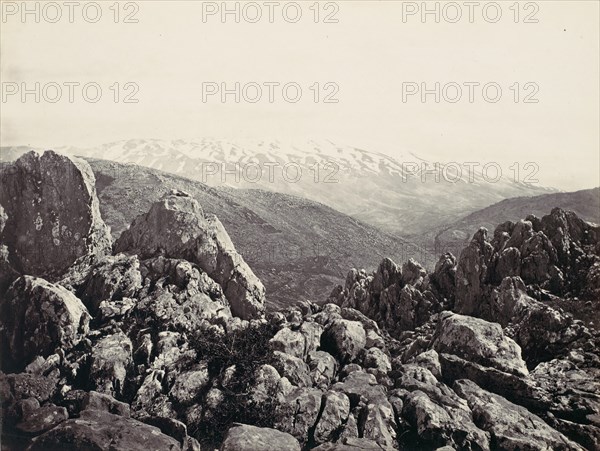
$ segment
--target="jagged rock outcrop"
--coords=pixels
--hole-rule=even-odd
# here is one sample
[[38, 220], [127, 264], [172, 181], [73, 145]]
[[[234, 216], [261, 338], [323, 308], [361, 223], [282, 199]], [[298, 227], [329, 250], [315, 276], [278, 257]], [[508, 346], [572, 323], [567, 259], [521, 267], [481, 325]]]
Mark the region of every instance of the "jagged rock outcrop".
[[424, 269], [418, 263], [411, 259], [400, 268], [389, 259], [384, 259], [373, 275], [368, 275], [363, 271], [351, 270], [347, 275], [345, 287], [340, 286], [333, 290], [328, 302], [334, 302], [340, 306], [352, 308], [358, 310], [376, 321], [380, 327], [386, 328], [391, 334], [398, 334], [404, 331], [413, 329], [425, 323], [429, 318], [431, 314], [441, 311], [442, 305], [452, 297], [447, 291], [452, 285], [453, 271], [446, 263], [448, 259], [452, 261], [453, 256], [442, 256], [435, 277], [429, 276]]
[[139, 216], [115, 243], [115, 251], [138, 255], [142, 259], [159, 256], [186, 260], [197, 265], [221, 286], [234, 315], [244, 319], [259, 317], [264, 312], [265, 294], [264, 287], [240, 255], [236, 251], [227, 233], [218, 219], [212, 215], [205, 215], [197, 201], [184, 193], [175, 193], [154, 204], [148, 213]]
[[485, 295], [485, 284], [489, 277], [489, 270], [488, 265], [493, 253], [493, 247], [487, 240], [487, 230], [481, 228], [474, 236], [471, 242], [462, 252], [458, 263], [456, 275], [456, 302], [455, 307], [458, 312], [468, 315], [475, 315], [479, 312], [480, 306]]
[[455, 308], [460, 313], [492, 319], [494, 313], [489, 309], [491, 290], [507, 277], [520, 277], [528, 288], [529, 294], [540, 300], [548, 299], [553, 296], [572, 297], [589, 295], [596, 290], [596, 286], [589, 287], [588, 273], [593, 272], [600, 259], [598, 252], [598, 243], [600, 239], [600, 227], [585, 222], [572, 213], [555, 208], [551, 213], [541, 219], [531, 216], [517, 223], [509, 222], [499, 225], [494, 232], [493, 238], [489, 241], [486, 229], [478, 231], [469, 245], [462, 253], [457, 267], [456, 300]]
[[85, 261], [79, 262], [69, 269], [60, 282], [62, 285], [72, 288], [80, 298], [92, 314], [96, 314], [102, 301], [115, 301], [135, 297], [137, 293], [142, 287], [143, 278], [140, 269], [140, 263], [137, 257], [120, 254], [115, 256], [106, 256], [91, 262]]
[[4, 228], [0, 235], [0, 242], [7, 247], [9, 261], [16, 271], [23, 274], [53, 278], [60, 275], [79, 257], [91, 254], [102, 255], [110, 252], [111, 244], [110, 231], [101, 218], [95, 187], [95, 178], [90, 166], [84, 161], [47, 151], [40, 155], [32, 151], [2, 169], [0, 175], [0, 202], [7, 216]]
[[[454, 308], [457, 312], [499, 322], [523, 349], [523, 354], [530, 366], [566, 354], [568, 349], [581, 346], [592, 337], [588, 329], [569, 315], [545, 304], [548, 300], [559, 304], [562, 298], [572, 299], [584, 309], [586, 300], [597, 289], [589, 279], [600, 259], [599, 246], [600, 228], [583, 221], [572, 213], [555, 208], [550, 214], [540, 219], [532, 216], [516, 223], [509, 222], [499, 225], [495, 230], [493, 238], [489, 240], [485, 228], [478, 231], [469, 245], [462, 253], [457, 268], [456, 299]], [[576, 314], [578, 308], [569, 308]]]

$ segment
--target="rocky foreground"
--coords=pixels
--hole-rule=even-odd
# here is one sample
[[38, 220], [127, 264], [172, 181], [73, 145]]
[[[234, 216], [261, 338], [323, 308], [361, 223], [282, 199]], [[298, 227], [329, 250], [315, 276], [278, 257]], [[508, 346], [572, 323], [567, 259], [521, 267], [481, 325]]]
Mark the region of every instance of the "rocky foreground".
[[430, 275], [413, 259], [399, 266], [387, 258], [373, 274], [351, 269], [344, 285], [333, 290], [324, 306], [303, 299], [285, 311], [265, 313], [265, 288], [234, 248], [222, 224], [185, 192], [174, 191], [137, 218], [115, 243], [100, 216], [92, 171], [86, 163], [48, 152], [40, 156], [31, 152], [0, 171], [0, 274], [2, 358], [2, 449], [59, 450], [360, 450], [466, 449], [471, 450], [600, 450], [600, 365], [598, 325], [575, 320], [557, 305], [591, 305], [597, 312], [600, 300], [600, 229], [558, 208], [545, 217], [501, 224], [491, 236], [482, 228], [458, 258], [446, 253]]

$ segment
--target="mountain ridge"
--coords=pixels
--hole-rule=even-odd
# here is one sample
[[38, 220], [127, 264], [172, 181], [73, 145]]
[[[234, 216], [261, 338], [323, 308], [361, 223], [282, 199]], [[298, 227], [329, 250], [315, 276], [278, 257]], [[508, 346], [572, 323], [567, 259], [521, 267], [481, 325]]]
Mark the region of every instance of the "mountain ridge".
[[493, 181], [483, 173], [482, 166], [488, 162], [482, 162], [474, 169], [468, 169], [465, 164], [432, 161], [409, 151], [392, 157], [381, 152], [374, 152], [347, 145], [340, 145], [328, 140], [285, 141], [277, 140], [231, 140], [200, 138], [196, 140], [133, 139], [113, 142], [92, 148], [58, 147], [58, 151], [83, 157], [100, 158], [125, 163], [133, 163], [188, 177], [213, 186], [226, 186], [240, 188], [258, 188], [307, 198], [328, 205], [336, 210], [397, 235], [407, 235], [422, 232], [424, 228], [431, 229], [459, 219], [469, 213], [506, 198], [552, 192], [553, 189], [512, 179], [505, 174]]

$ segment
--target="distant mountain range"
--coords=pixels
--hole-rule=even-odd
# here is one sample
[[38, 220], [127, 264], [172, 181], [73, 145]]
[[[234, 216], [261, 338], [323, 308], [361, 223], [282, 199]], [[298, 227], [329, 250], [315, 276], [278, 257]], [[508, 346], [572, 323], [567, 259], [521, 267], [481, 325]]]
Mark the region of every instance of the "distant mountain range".
[[[255, 188], [299, 196], [327, 205], [341, 212], [397, 235], [419, 234], [431, 230], [436, 230], [474, 211], [507, 198], [545, 194], [554, 191], [539, 186], [514, 181], [506, 175], [493, 183], [483, 177], [480, 166], [472, 171], [472, 180], [467, 167], [462, 167], [459, 174], [450, 164], [443, 173], [441, 163], [426, 159], [409, 152], [392, 158], [386, 155], [328, 141], [283, 142], [276, 140], [256, 140], [232, 141], [205, 138], [191, 141], [176, 140], [134, 139], [109, 143], [93, 148], [60, 147], [55, 150], [68, 154], [136, 164], [198, 180], [211, 186], [223, 186], [247, 189]], [[30, 148], [3, 148], [5, 153], [13, 158]], [[495, 177], [493, 168], [489, 173], [491, 177]]]
[[342, 283], [349, 267], [374, 269], [386, 255], [403, 262], [410, 257], [433, 264], [433, 256], [422, 252], [401, 239], [316, 202], [295, 196], [261, 190], [242, 190], [210, 187], [200, 182], [153, 169], [101, 160], [87, 159], [94, 171], [102, 218], [111, 227], [113, 238], [117, 238], [136, 216], [147, 211], [152, 204], [172, 189], [184, 190], [196, 198], [206, 212], [218, 215], [230, 235], [235, 246], [266, 286], [268, 303], [273, 307], [287, 306], [300, 300], [323, 301], [323, 293], [328, 294], [335, 285]]

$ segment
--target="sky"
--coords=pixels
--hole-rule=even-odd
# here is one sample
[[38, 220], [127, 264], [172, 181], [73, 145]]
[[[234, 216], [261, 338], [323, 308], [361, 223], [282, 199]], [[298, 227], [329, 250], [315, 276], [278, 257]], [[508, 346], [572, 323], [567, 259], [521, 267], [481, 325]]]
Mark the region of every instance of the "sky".
[[[278, 139], [324, 139], [391, 155], [414, 153], [432, 161], [498, 163], [503, 167], [536, 163], [538, 183], [568, 191], [600, 186], [599, 27], [600, 1], [545, 1], [533, 2], [478, 2], [472, 10], [463, 2], [426, 2], [431, 14], [422, 15], [422, 2], [385, 1], [279, 2], [227, 2], [226, 9], [240, 11], [222, 16], [223, 3], [194, 1], [78, 2], [71, 8], [63, 2], [27, 2], [31, 12], [22, 16], [23, 2], [2, 1], [0, 76], [2, 83], [0, 144], [51, 148], [61, 146], [94, 147], [107, 142], [133, 138], [187, 139], [196, 137]], [[221, 98], [222, 87], [231, 92]]]

